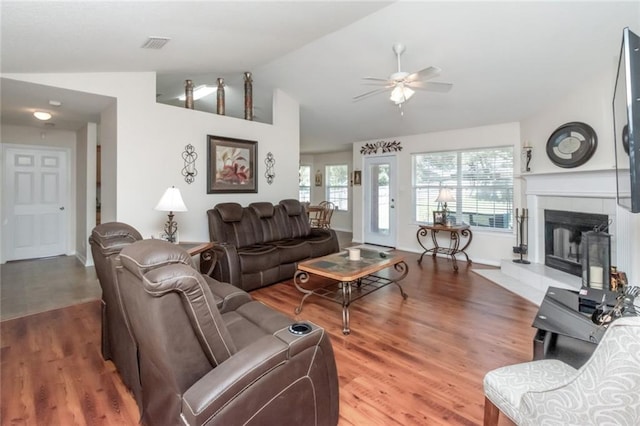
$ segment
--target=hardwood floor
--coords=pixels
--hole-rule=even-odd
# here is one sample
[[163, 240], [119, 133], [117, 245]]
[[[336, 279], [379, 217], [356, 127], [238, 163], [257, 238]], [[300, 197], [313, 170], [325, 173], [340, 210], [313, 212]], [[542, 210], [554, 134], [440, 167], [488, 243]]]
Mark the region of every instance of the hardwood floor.
[[[537, 309], [534, 305], [475, 274], [461, 261], [459, 274], [453, 273], [450, 260], [427, 257], [418, 266], [416, 254], [406, 253], [409, 274], [401, 284], [410, 297], [404, 302], [396, 286], [390, 285], [351, 304], [351, 335], [342, 335], [341, 306], [313, 296], [308, 298], [300, 315], [293, 315], [301, 297], [290, 280], [253, 292], [252, 296], [292, 317], [313, 322], [325, 328], [330, 334], [336, 358], [340, 383], [340, 425], [482, 425], [483, 405], [482, 377], [488, 371], [499, 366], [531, 360], [534, 331], [531, 324]], [[100, 311], [98, 301], [1, 322], [1, 417], [3, 425], [73, 425], [116, 424], [135, 425], [138, 421], [137, 406], [122, 384], [112, 363], [103, 361], [100, 356]], [[501, 424], [509, 424], [501, 415]]]

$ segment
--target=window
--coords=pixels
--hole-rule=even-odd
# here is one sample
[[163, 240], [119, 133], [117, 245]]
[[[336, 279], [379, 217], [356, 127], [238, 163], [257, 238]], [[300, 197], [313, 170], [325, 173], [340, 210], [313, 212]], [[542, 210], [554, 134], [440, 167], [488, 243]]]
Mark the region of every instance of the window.
[[301, 165], [299, 168], [299, 202], [310, 202], [310, 179], [311, 167], [307, 165]]
[[448, 213], [454, 216], [456, 223], [464, 223], [477, 227], [501, 229], [512, 229], [513, 193], [513, 147], [500, 147], [474, 150], [413, 154], [412, 158], [414, 219], [418, 222], [433, 222], [433, 212], [442, 209], [435, 201], [441, 187], [449, 188], [457, 200], [447, 204]]
[[328, 165], [325, 167], [326, 183], [326, 199], [336, 205], [337, 210], [341, 210], [345, 211], [348, 210], [348, 192], [349, 186], [348, 165]]

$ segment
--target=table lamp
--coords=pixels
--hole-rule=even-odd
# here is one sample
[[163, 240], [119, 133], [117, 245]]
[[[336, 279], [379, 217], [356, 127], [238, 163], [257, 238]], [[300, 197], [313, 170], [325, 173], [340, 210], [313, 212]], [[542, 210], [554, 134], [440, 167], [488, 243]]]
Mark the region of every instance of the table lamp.
[[169, 219], [165, 225], [165, 231], [168, 241], [173, 243], [176, 242], [176, 236], [178, 227], [177, 223], [173, 220], [174, 212], [182, 212], [187, 211], [179, 190], [173, 186], [166, 190], [156, 207], [155, 210], [162, 211], [169, 211], [168, 217]]
[[456, 201], [450, 189], [446, 188], [441, 188], [439, 192], [438, 196], [435, 201], [439, 203], [443, 203], [444, 218], [443, 218], [446, 224], [449, 224], [447, 203]]

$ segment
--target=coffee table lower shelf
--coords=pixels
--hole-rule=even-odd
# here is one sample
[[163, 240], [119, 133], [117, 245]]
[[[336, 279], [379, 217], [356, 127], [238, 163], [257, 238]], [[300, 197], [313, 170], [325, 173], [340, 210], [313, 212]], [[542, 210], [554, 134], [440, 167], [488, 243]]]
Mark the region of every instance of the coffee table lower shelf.
[[392, 283], [397, 285], [401, 293], [402, 297], [406, 300], [408, 296], [398, 282], [407, 276], [408, 270], [408, 265], [403, 261], [392, 266], [400, 275], [394, 278], [383, 277], [373, 274], [364, 276], [353, 281], [334, 281], [327, 285], [313, 290], [304, 288], [300, 285], [308, 283], [310, 277], [313, 273], [302, 270], [298, 270], [294, 277], [294, 284], [297, 289], [304, 294], [300, 302], [299, 306], [295, 308], [295, 313], [300, 315], [305, 300], [312, 294], [342, 305], [343, 334], [347, 335], [350, 334], [350, 324], [349, 307], [351, 303], [359, 299]]

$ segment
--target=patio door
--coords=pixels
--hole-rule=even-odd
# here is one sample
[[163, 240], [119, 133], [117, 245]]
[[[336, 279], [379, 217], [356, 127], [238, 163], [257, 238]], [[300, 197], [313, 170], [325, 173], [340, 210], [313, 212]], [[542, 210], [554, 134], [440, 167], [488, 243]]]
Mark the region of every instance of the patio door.
[[366, 243], [390, 247], [396, 247], [396, 194], [397, 190], [396, 167], [396, 156], [391, 156], [369, 157], [365, 159], [363, 180], [364, 188], [364, 239]]

